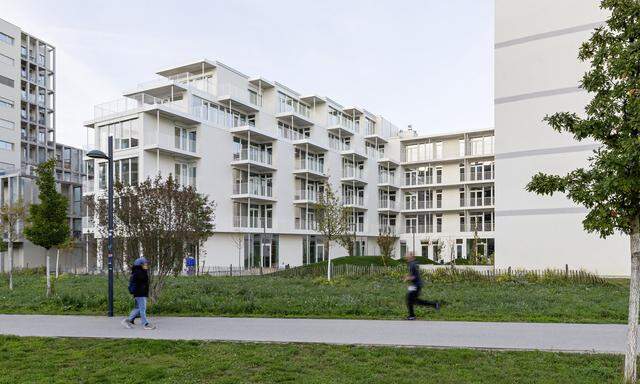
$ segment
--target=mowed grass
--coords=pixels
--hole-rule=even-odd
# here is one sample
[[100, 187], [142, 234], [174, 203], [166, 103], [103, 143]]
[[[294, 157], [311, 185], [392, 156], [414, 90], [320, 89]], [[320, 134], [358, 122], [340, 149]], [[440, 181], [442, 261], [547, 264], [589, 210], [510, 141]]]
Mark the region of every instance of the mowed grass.
[[272, 344], [137, 340], [70, 339], [0, 337], [0, 383], [276, 383], [600, 383], [620, 383], [623, 361], [622, 356], [590, 354], [567, 354], [543, 352], [500, 352], [454, 349], [445, 350], [412, 348], [335, 346], [314, 344]]
[[[284, 317], [396, 319], [406, 316], [405, 299], [406, 287], [399, 276], [336, 278], [330, 285], [322, 278], [290, 278], [267, 276], [250, 277], [177, 277], [169, 280], [158, 303], [150, 305], [150, 315]], [[596, 284], [555, 281], [551, 282], [445, 281], [427, 281], [422, 296], [426, 298], [439, 300], [444, 303], [439, 313], [431, 309], [418, 308], [418, 316], [422, 319], [488, 321], [600, 323], [626, 323], [627, 317], [628, 289], [627, 282], [623, 280]], [[62, 275], [55, 283], [55, 293], [49, 300], [45, 296], [45, 279], [43, 275], [16, 275], [14, 292], [8, 291], [6, 277], [0, 277], [0, 313], [80, 314], [103, 315], [107, 309], [106, 295], [107, 284], [105, 276], [84, 276]], [[127, 279], [116, 279], [115, 311], [119, 316], [129, 312], [133, 302], [127, 291]]]

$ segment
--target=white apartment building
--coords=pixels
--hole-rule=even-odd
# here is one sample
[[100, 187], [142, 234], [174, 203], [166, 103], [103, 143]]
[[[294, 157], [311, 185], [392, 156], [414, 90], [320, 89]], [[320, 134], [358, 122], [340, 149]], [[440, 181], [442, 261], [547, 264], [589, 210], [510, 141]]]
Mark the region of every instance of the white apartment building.
[[[36, 165], [50, 158], [56, 158], [56, 176], [59, 183], [59, 189], [69, 200], [69, 223], [73, 236], [80, 241], [82, 230], [81, 213], [82, 183], [84, 172], [82, 150], [61, 144], [56, 142], [55, 105], [55, 48], [46, 42], [23, 31], [19, 27], [0, 19], [0, 204], [11, 204], [21, 199], [26, 203], [37, 202], [37, 189], [33, 178]], [[18, 268], [36, 267], [44, 264], [44, 250], [23, 239], [14, 246], [14, 265]], [[82, 256], [80, 245], [76, 251], [63, 255], [64, 269], [81, 268], [86, 267], [86, 258]], [[8, 266], [6, 252], [0, 254], [0, 270]]]
[[[495, 195], [494, 138], [493, 129], [482, 130], [417, 137], [404, 137], [399, 140], [401, 159], [399, 171], [401, 176], [399, 197], [402, 226], [400, 232], [400, 255], [408, 250], [436, 261], [448, 262], [456, 258], [467, 258], [473, 251], [473, 246], [477, 247], [477, 256], [493, 256], [495, 249], [495, 221], [494, 217]], [[388, 192], [381, 188], [381, 196], [385, 196]], [[389, 221], [396, 219], [390, 215]]]
[[545, 115], [561, 111], [571, 111], [581, 114], [591, 97], [577, 86], [588, 65], [577, 60], [577, 53], [582, 42], [589, 39], [594, 28], [602, 24], [607, 16], [599, 7], [598, 0], [496, 0], [495, 37], [495, 105], [496, 161], [500, 171], [495, 186], [499, 198], [496, 204], [496, 222], [499, 229], [496, 233], [496, 266], [533, 269], [562, 268], [567, 264], [572, 269], [584, 269], [606, 275], [628, 275], [630, 255], [628, 237], [616, 236], [605, 240], [584, 231], [581, 222], [587, 212], [584, 208], [575, 205], [563, 196], [544, 197], [525, 192], [524, 187], [537, 171], [562, 174], [587, 164], [587, 158], [598, 145], [593, 142], [577, 142], [568, 134], [559, 134], [541, 121]]
[[[115, 178], [131, 183], [160, 174], [173, 174], [181, 183], [193, 185], [216, 202], [216, 234], [206, 242], [200, 258], [209, 266], [271, 267], [292, 266], [324, 260], [329, 256], [316, 229], [314, 207], [325, 183], [329, 183], [352, 213], [351, 222], [356, 238], [355, 254], [378, 254], [376, 238], [380, 230], [394, 229], [398, 233], [406, 227], [401, 218], [404, 213], [412, 217], [418, 241], [428, 238], [432, 229], [438, 228], [436, 217], [444, 215], [446, 225], [460, 234], [460, 213], [468, 214], [478, 210], [459, 207], [459, 188], [465, 188], [464, 199], [471, 199], [471, 192], [466, 193], [473, 183], [459, 182], [460, 163], [468, 167], [474, 158], [459, 154], [459, 140], [480, 134], [492, 137], [492, 132], [440, 136], [435, 144], [430, 138], [411, 137], [400, 141], [398, 128], [385, 119], [359, 107], [343, 105], [325, 96], [302, 95], [280, 83], [260, 77], [250, 77], [217, 61], [203, 60], [157, 72], [159, 79], [143, 83], [124, 94], [125, 98], [95, 106], [95, 117], [85, 125], [89, 128], [89, 145], [106, 150], [107, 136], [114, 135]], [[434, 159], [456, 172], [442, 189], [456, 204], [426, 206], [425, 193], [429, 193], [431, 205], [437, 198], [437, 190], [427, 183], [432, 167], [438, 165], [421, 150], [434, 145]], [[84, 190], [89, 197], [106, 187], [106, 165], [103, 160], [95, 165], [95, 185]], [[404, 164], [416, 175], [405, 188], [401, 181]], [[347, 251], [338, 246], [331, 246], [331, 257], [343, 256]], [[92, 219], [88, 212], [86, 232], [90, 232]], [[234, 240], [237, 236], [243, 238], [240, 250]], [[412, 154], [401, 161], [405, 148]], [[435, 218], [427, 227], [426, 216]], [[465, 216], [465, 225], [475, 221]], [[449, 216], [455, 216], [455, 224], [449, 222]], [[414, 143], [419, 148], [414, 158]], [[477, 160], [488, 160], [483, 154]], [[99, 247], [99, 260], [104, 248]], [[465, 149], [472, 142], [464, 141]]]

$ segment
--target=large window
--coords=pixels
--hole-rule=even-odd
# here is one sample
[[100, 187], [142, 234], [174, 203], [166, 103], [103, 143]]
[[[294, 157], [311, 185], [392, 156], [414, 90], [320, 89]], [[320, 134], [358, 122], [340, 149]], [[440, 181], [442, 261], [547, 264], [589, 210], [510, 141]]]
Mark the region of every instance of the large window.
[[108, 137], [113, 134], [114, 137], [114, 149], [117, 150], [137, 147], [139, 144], [139, 138], [138, 119], [136, 118], [106, 125], [99, 127], [100, 143], [100, 147], [105, 153], [108, 149]]
[[470, 139], [470, 143], [471, 155], [490, 155], [494, 153], [494, 136], [488, 136], [486, 137], [478, 137]]
[[281, 92], [278, 92], [278, 112], [293, 112], [297, 113], [306, 117], [310, 117], [310, 107], [291, 97]]
[[14, 88], [15, 85], [14, 80], [11, 79], [0, 75], [0, 84], [13, 88]]
[[192, 164], [186, 163], [175, 163], [175, 178], [178, 183], [183, 186], [189, 186], [196, 187], [196, 166]]
[[196, 116], [202, 119], [218, 126], [228, 128], [248, 125], [255, 126], [255, 116], [249, 116], [231, 109], [205, 100], [194, 96], [192, 99], [192, 113]]
[[[410, 162], [422, 161], [426, 160], [430, 160], [434, 158], [434, 147], [433, 143], [422, 143], [418, 144], [407, 145], [405, 148], [405, 161]], [[442, 154], [442, 149], [440, 149], [440, 154]]]
[[[132, 158], [122, 159], [114, 161], [114, 179], [116, 183], [120, 182], [126, 185], [135, 185], [139, 182], [138, 160], [137, 156]], [[99, 165], [99, 170], [98, 174], [99, 180], [99, 189], [107, 189], [107, 162], [101, 162]]]
[[14, 102], [8, 99], [1, 97], [0, 98], [0, 108], [14, 108]]
[[13, 150], [14, 146], [14, 144], [13, 143], [2, 140], [0, 140], [0, 150], [11, 151]]
[[9, 45], [14, 45], [14, 38], [4, 33], [0, 32], [0, 41]]
[[191, 152], [196, 152], [196, 131], [187, 129], [188, 128], [175, 127], [174, 140], [176, 148]]

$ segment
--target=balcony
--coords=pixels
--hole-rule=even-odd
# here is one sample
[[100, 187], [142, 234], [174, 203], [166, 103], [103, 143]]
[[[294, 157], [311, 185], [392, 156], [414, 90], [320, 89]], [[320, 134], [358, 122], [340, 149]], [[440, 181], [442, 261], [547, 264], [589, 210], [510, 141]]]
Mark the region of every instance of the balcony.
[[397, 201], [388, 199], [382, 199], [378, 200], [378, 210], [398, 211], [399, 209], [399, 205]]
[[320, 193], [314, 190], [296, 190], [294, 198], [294, 204], [314, 204], [318, 202], [318, 198]]
[[379, 173], [378, 176], [378, 186], [381, 187], [390, 187], [396, 189], [399, 187], [398, 176], [396, 175], [385, 172], [383, 173]]
[[197, 151], [197, 140], [193, 139], [185, 139], [178, 136], [164, 133], [155, 134], [150, 132], [146, 135], [144, 140], [145, 142], [144, 149], [150, 151], [155, 151], [159, 150], [161, 153], [186, 159], [198, 159], [201, 157]]
[[257, 128], [254, 125], [247, 124], [243, 125], [230, 128], [229, 131], [236, 136], [247, 140], [252, 143], [268, 143], [273, 142], [277, 140], [275, 134], [266, 130]]
[[434, 226], [430, 224], [417, 224], [419, 225], [409, 226], [404, 225], [404, 231], [403, 233], [411, 234], [412, 233], [434, 233]]
[[364, 196], [356, 196], [350, 195], [344, 196], [343, 194], [342, 199], [342, 205], [348, 208], [356, 208], [365, 209], [365, 207]]
[[476, 198], [471, 198], [467, 201], [466, 199], [462, 198], [460, 200], [460, 207], [493, 207], [495, 202], [494, 201], [493, 197], [478, 197]]
[[296, 217], [295, 220], [295, 229], [298, 230], [309, 230], [313, 231], [317, 230], [317, 222], [314, 220], [307, 220], [304, 218], [300, 218]]
[[433, 201], [426, 200], [420, 201], [411, 200], [407, 201], [405, 199], [404, 210], [413, 211], [431, 209], [435, 208], [434, 207]]
[[82, 182], [82, 191], [83, 195], [93, 194], [95, 187], [95, 180], [93, 179], [84, 179]]
[[273, 219], [269, 217], [265, 218], [261, 217], [247, 216], [234, 216], [233, 221], [233, 226], [237, 228], [258, 229], [258, 230], [269, 229], [273, 228]]
[[471, 172], [469, 175], [469, 180], [467, 181], [493, 181], [494, 176], [493, 172], [489, 171], [487, 172]]
[[331, 115], [331, 113], [328, 117], [328, 121], [327, 130], [332, 133], [341, 137], [354, 135], [354, 125], [353, 120], [347, 119], [341, 116]]
[[233, 193], [231, 197], [235, 199], [250, 199], [268, 201], [274, 201], [272, 187], [263, 182], [249, 181], [251, 182], [242, 182], [233, 184]]
[[345, 148], [343, 147], [341, 150], [341, 155], [345, 158], [346, 158], [355, 162], [359, 161], [363, 161], [367, 160], [367, 155], [366, 155], [355, 149], [349, 147]]
[[365, 171], [363, 169], [352, 167], [343, 167], [342, 171], [342, 175], [341, 182], [350, 182], [356, 184], [362, 185], [367, 184]]
[[247, 149], [240, 149], [240, 152], [233, 153], [231, 165], [237, 168], [249, 171], [249, 167], [252, 171], [265, 172], [274, 172], [276, 169], [273, 165], [272, 153], [270, 152], [253, 148]]
[[350, 223], [349, 226], [349, 232], [353, 233], [354, 232], [359, 233], [363, 233], [364, 231], [364, 223]]
[[380, 224], [378, 230], [380, 234], [396, 235], [397, 233], [397, 227], [394, 225], [388, 225]]
[[86, 123], [90, 127], [97, 121], [119, 116], [158, 110], [159, 113], [170, 118], [184, 123], [190, 125], [198, 124], [200, 121], [193, 117], [187, 103], [187, 99], [176, 100], [169, 98], [161, 98], [151, 95], [143, 93], [135, 93], [120, 99], [100, 104], [94, 107], [94, 121]]
[[460, 224], [460, 232], [475, 232], [476, 230], [479, 232], [488, 232], [495, 231], [495, 229], [494, 222], [488, 221], [486, 221], [482, 223], [469, 223], [469, 225]]
[[294, 165], [294, 174], [306, 177], [312, 180], [325, 180], [328, 176], [324, 172], [324, 162], [319, 161], [311, 158], [296, 158]]
[[280, 120], [286, 123], [294, 125], [300, 127], [304, 127], [313, 125], [313, 122], [310, 116], [310, 109], [305, 105], [300, 103], [286, 104], [281, 103], [275, 116]]
[[221, 87], [217, 101], [220, 103], [233, 109], [239, 110], [246, 113], [257, 113], [262, 103], [261, 95], [251, 94], [248, 88], [239, 87], [232, 84], [225, 84]]

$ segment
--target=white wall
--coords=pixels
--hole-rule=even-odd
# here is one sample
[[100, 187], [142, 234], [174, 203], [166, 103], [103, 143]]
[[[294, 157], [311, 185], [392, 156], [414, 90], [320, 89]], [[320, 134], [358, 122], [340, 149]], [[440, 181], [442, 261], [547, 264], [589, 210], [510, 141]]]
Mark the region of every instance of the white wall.
[[593, 142], [577, 142], [569, 135], [556, 133], [542, 121], [545, 115], [561, 111], [582, 113], [590, 96], [576, 88], [587, 65], [576, 60], [579, 45], [590, 37], [594, 24], [602, 21], [607, 17], [598, 7], [598, 0], [496, 0], [495, 98], [496, 170], [496, 268], [563, 268], [565, 264], [574, 269], [583, 269], [607, 275], [625, 275], [629, 273], [629, 259], [628, 240], [621, 235], [604, 240], [595, 235], [585, 233], [581, 223], [586, 211], [562, 196], [542, 197], [525, 191], [524, 186], [537, 171], [561, 174], [588, 164], [586, 160], [595, 146]]

